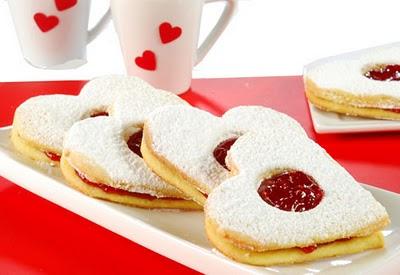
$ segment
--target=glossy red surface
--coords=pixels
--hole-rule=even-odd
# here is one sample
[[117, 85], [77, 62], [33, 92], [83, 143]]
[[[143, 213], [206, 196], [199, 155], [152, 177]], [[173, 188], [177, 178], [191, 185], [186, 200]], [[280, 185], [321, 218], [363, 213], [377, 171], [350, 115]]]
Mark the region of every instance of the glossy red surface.
[[[98, 188], [107, 193], [121, 195], [126, 196], [130, 196], [149, 200], [153, 200], [158, 199], [155, 197], [147, 194], [143, 194], [134, 192], [131, 192], [124, 190], [112, 187], [105, 184], [91, 181], [90, 180], [86, 178], [84, 174], [77, 171], [75, 171], [75, 172], [80, 179], [85, 183], [91, 186]], [[175, 200], [173, 199], [179, 200], [176, 198], [168, 198], [166, 199]]]
[[305, 174], [299, 171], [292, 171], [288, 172], [285, 172], [263, 180], [262, 181], [258, 189], [258, 193], [265, 202], [284, 211], [303, 212], [315, 208], [320, 202], [324, 196], [324, 192], [311, 176]]
[[311, 246], [299, 248], [301, 251], [307, 254], [311, 253], [317, 249], [318, 247], [317, 245], [313, 245]]
[[143, 130], [139, 131], [130, 136], [127, 142], [127, 144], [130, 150], [142, 158], [142, 154], [140, 149], [143, 135]]
[[[0, 274], [116, 274], [137, 273], [190, 274], [195, 272], [179, 264], [146, 249], [18, 187], [4, 178], [0, 178]], [[220, 115], [226, 110], [237, 105], [250, 104], [269, 106], [290, 115], [299, 121], [311, 137], [320, 144], [359, 181], [400, 193], [400, 133], [338, 134], [318, 135], [313, 130], [305, 98], [302, 78], [290, 77], [219, 79], [193, 81], [193, 89], [182, 96], [192, 104]], [[84, 82], [62, 82], [0, 83], [0, 126], [11, 125], [14, 109], [29, 97], [40, 94], [65, 93], [77, 94]]]
[[[318, 249], [318, 245], [316, 244], [306, 247], [299, 247], [299, 249], [303, 252], [307, 254], [311, 253]], [[340, 239], [333, 241], [336, 242], [347, 241], [351, 239], [352, 238], [342, 238], [344, 239]], [[332, 243], [334, 242], [329, 242]]]
[[85, 183], [91, 186], [98, 188], [107, 193], [114, 194], [129, 196], [136, 196], [136, 194], [139, 196], [143, 195], [143, 198], [152, 199], [154, 199], [155, 198], [149, 195], [134, 193], [120, 189], [115, 188], [104, 184], [91, 181], [85, 177], [86, 176], [78, 171], [75, 171], [76, 175]]
[[228, 152], [233, 144], [236, 142], [237, 138], [231, 138], [222, 142], [214, 149], [213, 154], [214, 157], [217, 161], [220, 164], [226, 169], [228, 170], [225, 160]]
[[400, 79], [400, 65], [394, 64], [388, 64], [390, 65], [380, 66], [379, 68], [369, 71], [365, 74], [365, 76], [371, 79], [381, 81], [399, 81]]
[[55, 153], [49, 152], [44, 152], [44, 153], [49, 159], [53, 161], [58, 162], [61, 160], [61, 156]]

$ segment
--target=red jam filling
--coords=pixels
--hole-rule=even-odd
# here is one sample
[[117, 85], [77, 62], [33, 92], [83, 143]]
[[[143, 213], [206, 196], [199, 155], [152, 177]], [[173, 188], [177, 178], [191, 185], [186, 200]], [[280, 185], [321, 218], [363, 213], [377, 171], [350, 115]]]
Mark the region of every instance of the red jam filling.
[[[91, 186], [98, 188], [107, 193], [119, 195], [131, 196], [135, 197], [149, 200], [153, 200], [157, 199], [156, 197], [146, 194], [131, 192], [124, 190], [115, 188], [101, 183], [93, 182], [87, 179], [84, 174], [81, 173], [77, 171], [75, 171], [75, 172], [80, 179], [85, 183]], [[164, 198], [167, 199], [172, 200], [177, 198]]]
[[55, 153], [49, 152], [44, 152], [47, 157], [51, 160], [57, 162], [59, 162], [61, 160], [61, 156]]
[[299, 248], [302, 252], [307, 254], [311, 253], [317, 249], [317, 245], [315, 244], [316, 245], [312, 245], [307, 247], [303, 247]]
[[388, 111], [396, 113], [400, 113], [400, 109], [385, 109]]
[[[315, 244], [307, 247], [299, 247], [299, 249], [303, 252], [307, 254], [314, 252], [318, 247], [318, 246], [319, 245]], [[341, 238], [343, 239], [339, 239], [335, 241], [331, 242], [330, 243], [337, 242], [346, 241], [350, 240], [352, 238]], [[329, 244], [329, 243], [325, 243], [325, 244]]]
[[226, 159], [227, 154], [231, 147], [236, 141], [239, 138], [234, 137], [226, 140], [222, 142], [215, 148], [213, 153], [214, 157], [220, 165], [222, 165], [225, 169], [229, 170], [227, 167], [225, 159]]
[[301, 212], [307, 211], [316, 207], [320, 202], [324, 196], [324, 192], [315, 181], [312, 177], [305, 174], [299, 171], [292, 171], [290, 172], [285, 172], [263, 180], [258, 189], [258, 193], [264, 201], [272, 206], [280, 209], [284, 211]]
[[102, 116], [109, 116], [108, 112], [104, 111], [100, 111], [102, 112], [96, 112], [90, 115], [91, 118]]
[[141, 131], [137, 132], [130, 136], [127, 142], [129, 149], [140, 157], [142, 158], [142, 154], [140, 149], [143, 135], [143, 130], [139, 130]]
[[369, 71], [365, 73], [366, 77], [374, 80], [383, 81], [399, 81], [400, 79], [400, 65], [396, 64], [389, 64], [391, 65], [380, 66], [377, 68]]

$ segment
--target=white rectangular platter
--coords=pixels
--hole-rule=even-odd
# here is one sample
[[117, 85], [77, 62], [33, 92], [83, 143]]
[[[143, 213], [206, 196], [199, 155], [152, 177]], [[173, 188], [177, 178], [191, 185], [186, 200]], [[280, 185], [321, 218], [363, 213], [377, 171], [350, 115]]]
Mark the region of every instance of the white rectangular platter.
[[372, 119], [348, 116], [332, 112], [328, 112], [320, 110], [310, 103], [308, 103], [309, 105], [310, 112], [315, 131], [322, 134], [325, 133], [344, 133], [367, 132], [397, 131], [400, 131], [400, 121], [395, 121]]
[[365, 186], [387, 209], [393, 222], [384, 232], [386, 243], [385, 249], [365, 252], [360, 254], [323, 260], [305, 264], [285, 266], [276, 266], [266, 268], [240, 264], [225, 257], [212, 248], [208, 242], [203, 229], [203, 214], [199, 212], [188, 212], [147, 210], [128, 207], [99, 200], [88, 197], [67, 186], [57, 168], [42, 168], [24, 160], [19, 155], [15, 153], [9, 140], [10, 128], [0, 128], [0, 175], [12, 181], [22, 187], [95, 223], [167, 257], [206, 274], [314, 274], [318, 273], [331, 274], [398, 274], [400, 267], [400, 195], [369, 186]]

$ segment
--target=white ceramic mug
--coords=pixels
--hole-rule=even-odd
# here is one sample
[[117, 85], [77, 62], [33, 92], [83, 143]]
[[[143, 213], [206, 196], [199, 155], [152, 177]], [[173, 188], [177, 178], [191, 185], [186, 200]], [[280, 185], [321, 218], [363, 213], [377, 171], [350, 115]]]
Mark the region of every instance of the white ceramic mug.
[[[193, 67], [203, 59], [225, 29], [229, 22], [237, 6], [237, 0], [111, 0], [111, 8], [114, 25], [118, 34], [124, 59], [128, 74], [140, 77], [156, 87], [179, 94], [189, 90], [191, 83]], [[203, 4], [219, 1], [227, 2], [225, 8], [218, 22], [201, 46], [197, 48]]]
[[11, 13], [22, 52], [25, 59], [31, 64], [36, 67], [42, 68], [57, 69], [71, 68], [79, 66], [86, 63], [86, 46], [90, 42], [100, 33], [111, 19], [110, 10], [103, 16], [95, 27], [88, 31], [88, 24], [90, 8], [90, 0], [8, 0]]

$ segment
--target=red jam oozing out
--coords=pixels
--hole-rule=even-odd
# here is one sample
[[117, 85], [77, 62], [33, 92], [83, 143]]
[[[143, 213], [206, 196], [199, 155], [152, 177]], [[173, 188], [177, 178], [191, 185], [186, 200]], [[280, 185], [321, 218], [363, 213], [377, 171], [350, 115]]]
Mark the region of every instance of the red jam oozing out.
[[386, 110], [391, 112], [400, 113], [400, 109], [386, 109]]
[[[313, 252], [319, 247], [317, 246], [319, 245], [315, 244], [307, 247], [299, 247], [300, 250], [304, 253], [308, 254]], [[351, 239], [352, 238], [341, 238], [343, 239], [339, 239], [335, 241], [333, 242], [336, 242], [347, 241]], [[326, 243], [324, 244], [328, 244], [330, 243]], [[332, 241], [331, 243], [333, 243]]]
[[303, 247], [299, 248], [301, 251], [307, 254], [311, 253], [317, 249], [317, 245], [315, 244], [316, 245], [312, 245], [307, 247]]
[[157, 199], [156, 197], [146, 194], [137, 193], [115, 188], [101, 183], [93, 182], [86, 178], [85, 175], [77, 171], [75, 171], [79, 178], [85, 183], [91, 186], [98, 188], [107, 193], [120, 195], [131, 196], [149, 200], [153, 200]]
[[141, 131], [137, 132], [130, 136], [127, 142], [129, 149], [140, 157], [142, 158], [142, 154], [140, 150], [143, 134], [143, 130], [139, 130]]
[[374, 80], [383, 81], [399, 81], [400, 79], [400, 65], [396, 64], [392, 64], [388, 65], [380, 66], [377, 68], [369, 71], [365, 73], [366, 77]]
[[307, 211], [316, 207], [320, 202], [324, 196], [324, 192], [315, 181], [313, 178], [299, 171], [291, 171], [289, 172], [285, 172], [263, 180], [258, 189], [258, 193], [263, 200], [269, 204], [284, 211], [301, 212]]
[[108, 112], [104, 111], [100, 111], [102, 112], [96, 112], [90, 115], [91, 118], [102, 116], [109, 116]]
[[222, 165], [225, 169], [229, 170], [227, 167], [226, 162], [225, 160], [228, 152], [233, 144], [236, 142], [237, 138], [235, 137], [226, 140], [222, 142], [215, 148], [213, 153], [214, 157], [220, 165]]
[[61, 158], [61, 156], [55, 153], [49, 152], [44, 152], [47, 157], [51, 160], [57, 162], [59, 162]]

